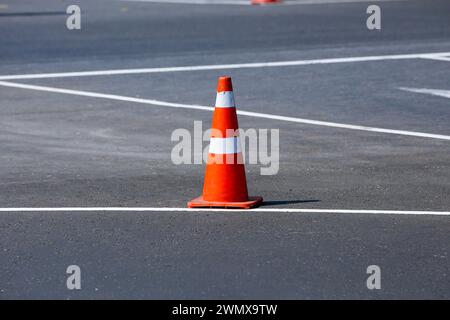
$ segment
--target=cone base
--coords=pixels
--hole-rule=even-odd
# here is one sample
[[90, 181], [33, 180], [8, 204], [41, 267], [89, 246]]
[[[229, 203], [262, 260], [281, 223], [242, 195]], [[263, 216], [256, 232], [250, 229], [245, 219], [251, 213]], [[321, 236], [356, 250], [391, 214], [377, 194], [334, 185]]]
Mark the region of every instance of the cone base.
[[187, 203], [189, 208], [196, 208], [207, 207], [211, 208], [215, 207], [222, 208], [240, 208], [247, 209], [258, 206], [262, 203], [263, 199], [262, 197], [249, 197], [249, 201], [237, 202], [223, 202], [209, 201], [205, 201], [202, 196], [194, 199]]

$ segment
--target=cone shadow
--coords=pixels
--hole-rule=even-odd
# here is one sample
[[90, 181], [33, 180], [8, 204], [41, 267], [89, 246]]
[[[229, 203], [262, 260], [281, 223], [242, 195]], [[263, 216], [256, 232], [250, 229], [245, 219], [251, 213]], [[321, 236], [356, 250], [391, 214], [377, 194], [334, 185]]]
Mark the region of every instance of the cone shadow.
[[314, 199], [309, 199], [305, 200], [283, 200], [265, 201], [262, 202], [261, 206], [270, 206], [283, 205], [290, 204], [309, 203], [320, 202], [320, 200]]

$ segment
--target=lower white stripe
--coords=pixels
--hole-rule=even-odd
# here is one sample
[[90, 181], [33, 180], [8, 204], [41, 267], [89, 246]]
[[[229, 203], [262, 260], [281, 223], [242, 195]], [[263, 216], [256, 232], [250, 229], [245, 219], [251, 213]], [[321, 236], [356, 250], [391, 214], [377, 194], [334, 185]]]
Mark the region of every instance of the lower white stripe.
[[233, 92], [227, 91], [223, 92], [217, 92], [215, 106], [219, 108], [226, 108], [235, 107], [235, 103], [234, 96]]
[[240, 153], [241, 151], [241, 147], [239, 137], [220, 138], [216, 138], [212, 137], [210, 142], [209, 153], [218, 154], [233, 154]]
[[[96, 98], [100, 98], [121, 101], [160, 106], [175, 108], [180, 108], [209, 111], [214, 111], [215, 108], [207, 106], [182, 104], [151, 99], [147, 99], [100, 93], [50, 87], [24, 84], [0, 81], [0, 86], [10, 87], [48, 92], [58, 93]], [[271, 114], [260, 113], [241, 110], [237, 110], [237, 114], [252, 117], [263, 118], [291, 122], [339, 128], [345, 129], [384, 133], [391, 134], [418, 137], [435, 139], [450, 140], [450, 135], [445, 135], [428, 133], [402, 130], [389, 129], [356, 125], [307, 119], [301, 118], [282, 116]]]
[[450, 216], [450, 211], [436, 211], [384, 210], [369, 210], [335, 209], [316, 209], [276, 208], [265, 208], [243, 209], [191, 208], [171, 207], [52, 207], [33, 208], [27, 207], [21, 208], [0, 208], [0, 212], [250, 212], [273, 212], [296, 213], [315, 213], [338, 214], [364, 214], [387, 215], [425, 215]]

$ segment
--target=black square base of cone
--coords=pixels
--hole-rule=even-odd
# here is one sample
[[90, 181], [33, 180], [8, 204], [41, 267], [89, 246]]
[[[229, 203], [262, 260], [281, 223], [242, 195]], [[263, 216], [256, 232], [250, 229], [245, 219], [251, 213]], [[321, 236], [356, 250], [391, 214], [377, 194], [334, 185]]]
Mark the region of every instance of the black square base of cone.
[[263, 199], [262, 197], [249, 197], [249, 201], [237, 202], [223, 202], [209, 201], [205, 201], [202, 196], [194, 199], [188, 202], [188, 207], [191, 208], [239, 208], [248, 209], [259, 206], [262, 203]]

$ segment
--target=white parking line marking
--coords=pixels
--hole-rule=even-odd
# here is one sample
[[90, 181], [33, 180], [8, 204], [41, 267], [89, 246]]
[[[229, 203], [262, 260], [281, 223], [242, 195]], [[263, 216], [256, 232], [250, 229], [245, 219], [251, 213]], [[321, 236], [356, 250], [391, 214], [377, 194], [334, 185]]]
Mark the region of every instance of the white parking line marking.
[[[84, 91], [65, 89], [51, 87], [22, 84], [0, 81], [0, 86], [41, 91], [48, 92], [68, 94], [72, 95], [89, 97], [131, 102], [143, 104], [177, 108], [193, 109], [197, 110], [214, 111], [213, 107], [197, 105], [193, 105], [174, 103], [151, 99], [146, 99], [123, 96], [118, 95], [106, 94]], [[410, 131], [389, 129], [356, 125], [323, 121], [284, 116], [239, 110], [236, 112], [240, 115], [261, 118], [314, 125], [356, 130], [374, 132], [408, 136], [446, 140], [450, 140], [450, 136], [444, 135]]]
[[[370, 2], [370, 0], [286, 0], [279, 4], [290, 5], [302, 5], [321, 4], [326, 4], [355, 3], [366, 2]], [[383, 2], [402, 1], [410, 1], [408, 0], [376, 0], [376, 2]]]
[[151, 3], [172, 4], [187, 4], [208, 5], [251, 5], [251, 1], [235, 0], [236, 1], [231, 0], [227, 1], [228, 0], [216, 0], [212, 1], [208, 0], [122, 0], [120, 1], [129, 2], [146, 2]]
[[428, 94], [441, 97], [448, 98], [450, 99], [450, 90], [427, 89], [425, 88], [413, 88], [403, 87], [399, 87], [400, 90], [417, 93]]
[[331, 209], [308, 209], [286, 208], [264, 208], [244, 209], [198, 208], [163, 207], [54, 207], [56, 208], [47, 207], [37, 208], [26, 207], [22, 208], [0, 208], [0, 212], [250, 212], [271, 212], [294, 213], [317, 213], [340, 214], [364, 214], [387, 215], [427, 215], [450, 216], [450, 211], [420, 211], [384, 210], [375, 210]]
[[[150, 3], [173, 4], [185, 4], [208, 5], [251, 5], [251, 0], [119, 0], [126, 2], [139, 2]], [[300, 5], [323, 4], [330, 4], [349, 3], [368, 2], [368, 0], [287, 0], [282, 2], [270, 5]], [[377, 0], [378, 2], [401, 1], [408, 1], [406, 0]]]
[[319, 59], [265, 62], [230, 64], [210, 65], [188, 66], [172, 67], [150, 68], [124, 69], [87, 71], [75, 72], [49, 73], [33, 74], [11, 75], [6, 75], [0, 76], [0, 80], [16, 80], [35, 79], [52, 78], [75, 77], [95, 76], [118, 75], [137, 74], [158, 73], [175, 72], [198, 71], [212, 70], [233, 69], [256, 68], [278, 67], [299, 66], [308, 65], [345, 63], [377, 61], [394, 60], [423, 59], [428, 59], [431, 57], [437, 57], [450, 55], [450, 52], [439, 52], [437, 53], [422, 53], [410, 54], [390, 55], [368, 56], [336, 58]]
[[449, 57], [442, 55], [443, 56], [439, 55], [433, 55], [431, 56], [423, 57], [423, 59], [428, 59], [432, 60], [443, 61], [450, 62], [450, 57]]
[[189, 105], [174, 103], [166, 102], [158, 100], [137, 98], [117, 95], [97, 93], [93, 92], [74, 90], [32, 85], [22, 84], [0, 81], [0, 86], [4, 86], [9, 87], [42, 91], [66, 94], [89, 97], [123, 101], [145, 104], [177, 108], [185, 108], [203, 110], [212, 111], [215, 109], [212, 107], [203, 106], [197, 105]]

